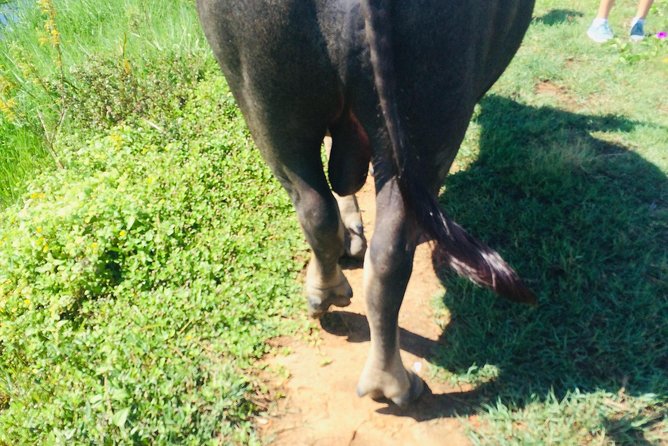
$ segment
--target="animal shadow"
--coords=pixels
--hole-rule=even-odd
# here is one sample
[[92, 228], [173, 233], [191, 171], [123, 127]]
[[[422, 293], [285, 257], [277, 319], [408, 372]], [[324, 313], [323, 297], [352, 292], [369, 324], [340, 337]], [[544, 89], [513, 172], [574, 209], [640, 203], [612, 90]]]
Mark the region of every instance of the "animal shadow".
[[[367, 318], [362, 314], [339, 310], [327, 313], [320, 319], [320, 325], [327, 332], [333, 335], [341, 337], [347, 337], [347, 341], [353, 343], [368, 342], [370, 339], [370, 332]], [[409, 352], [418, 357], [423, 358], [431, 357], [435, 352], [438, 344], [432, 340], [400, 327], [400, 348], [405, 351]]]
[[[481, 110], [474, 123], [480, 130], [480, 155], [473, 163], [447, 178], [441, 202], [453, 219], [502, 253], [538, 295], [541, 304], [534, 309], [510, 303], [457, 277], [434, 264], [447, 291], [442, 300], [451, 314], [451, 321], [441, 338], [436, 354], [429, 359], [440, 367], [477, 385], [471, 409], [500, 400], [508, 406], [521, 408], [530, 401], [560, 399], [573, 392], [587, 393], [601, 390], [633, 396], [653, 394], [664, 400], [668, 397], [668, 229], [668, 179], [660, 169], [620, 143], [616, 134], [633, 133], [642, 124], [617, 116], [596, 116], [576, 114], [549, 107], [531, 107], [491, 94], [481, 101]], [[611, 428], [605, 432], [621, 444], [643, 444], [642, 433], [626, 415], [619, 419], [602, 421]], [[643, 130], [652, 124], [642, 123]]]
[[571, 22], [574, 20], [583, 16], [583, 13], [575, 10], [565, 9], [552, 9], [548, 13], [533, 19], [534, 23], [541, 23], [550, 26], [561, 24], [567, 22]]
[[[424, 421], [436, 418], [453, 416], [470, 410], [471, 403], [475, 401], [477, 392], [453, 392], [436, 394], [426, 385], [424, 392], [418, 400], [406, 408], [401, 408], [393, 404], [390, 400], [381, 399], [388, 406], [378, 409], [378, 413], [404, 417], [410, 417], [418, 421]], [[327, 313], [320, 319], [321, 327], [327, 332], [335, 336], [346, 337], [349, 343], [368, 342], [370, 338], [368, 322], [366, 316], [358, 313], [339, 310]], [[400, 327], [400, 349], [421, 358], [429, 358], [435, 355], [439, 346], [437, 342]]]
[[[500, 96], [487, 95], [473, 124], [480, 130], [478, 159], [447, 178], [441, 202], [451, 217], [470, 232], [501, 252], [539, 296], [539, 307], [530, 308], [505, 301], [443, 269], [434, 255], [434, 266], [447, 291], [442, 300], [452, 316], [438, 343], [401, 329], [401, 348], [423, 358], [473, 386], [471, 391], [435, 395], [428, 388], [422, 398], [407, 410], [389, 404], [378, 412], [422, 420], [480, 413], [484, 406], [499, 401], [518, 410], [530, 402], [560, 399], [573, 392], [587, 393], [601, 390], [635, 396], [652, 393], [665, 400], [668, 396], [668, 284], [665, 280], [668, 261], [668, 181], [663, 171], [626, 147], [613, 134], [634, 132], [642, 124], [617, 116], [580, 115], [549, 107], [530, 107]], [[362, 343], [370, 338], [365, 316], [340, 310], [321, 319], [325, 331]], [[648, 444], [635, 417], [624, 416], [601, 420], [607, 435], [618, 444]]]

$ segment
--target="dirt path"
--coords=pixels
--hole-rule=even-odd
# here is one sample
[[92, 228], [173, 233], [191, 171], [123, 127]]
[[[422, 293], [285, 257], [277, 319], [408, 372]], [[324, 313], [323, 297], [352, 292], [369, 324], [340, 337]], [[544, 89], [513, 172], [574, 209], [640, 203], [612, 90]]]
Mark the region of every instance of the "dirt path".
[[[402, 356], [407, 367], [411, 367], [425, 378], [430, 388], [415, 405], [403, 411], [395, 406], [355, 396], [355, 387], [366, 358], [369, 346], [369, 331], [365, 315], [361, 268], [346, 269], [345, 273], [354, 291], [353, 304], [347, 308], [335, 309], [321, 319], [321, 329], [316, 343], [296, 339], [282, 339], [277, 342], [292, 352], [286, 356], [278, 356], [271, 359], [271, 365], [281, 365], [289, 374], [286, 380], [278, 384], [285, 395], [269, 412], [267, 417], [258, 419], [259, 430], [266, 443], [280, 445], [440, 445], [457, 446], [470, 444], [459, 421], [451, 416], [456, 400], [456, 394], [468, 389], [452, 388], [429, 379], [425, 357], [437, 342], [442, 331], [434, 320], [431, 301], [442, 287], [432, 268], [431, 251], [427, 244], [421, 244], [416, 252], [414, 269], [400, 314]], [[358, 196], [368, 237], [374, 222], [373, 184], [369, 180]]]

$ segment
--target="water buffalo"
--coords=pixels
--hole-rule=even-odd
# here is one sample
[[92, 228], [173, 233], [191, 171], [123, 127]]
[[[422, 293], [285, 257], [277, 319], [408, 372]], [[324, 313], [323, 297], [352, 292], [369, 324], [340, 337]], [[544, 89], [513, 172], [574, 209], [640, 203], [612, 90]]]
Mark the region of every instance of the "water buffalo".
[[[365, 243], [355, 202], [344, 198], [340, 209], [332, 192], [349, 197], [362, 187], [372, 162], [376, 192], [377, 219], [373, 236], [364, 258], [364, 284], [372, 348], [357, 387], [358, 396], [386, 397], [402, 407], [421, 395], [423, 381], [404, 367], [399, 354], [398, 314], [411, 271], [416, 245], [421, 234], [429, 235], [454, 271], [511, 299], [522, 302], [534, 302], [534, 296], [498, 254], [466, 233], [439, 208], [436, 195], [461, 144], [475, 105], [506, 68], [518, 48], [531, 19], [534, 0], [196, 0], [203, 29], [263, 157], [291, 197], [312, 252], [305, 283], [309, 312], [317, 318], [331, 306], [348, 306], [353, 293], [338, 263], [347, 248], [354, 255], [363, 255]], [[326, 177], [320, 147], [328, 131], [333, 139]]]

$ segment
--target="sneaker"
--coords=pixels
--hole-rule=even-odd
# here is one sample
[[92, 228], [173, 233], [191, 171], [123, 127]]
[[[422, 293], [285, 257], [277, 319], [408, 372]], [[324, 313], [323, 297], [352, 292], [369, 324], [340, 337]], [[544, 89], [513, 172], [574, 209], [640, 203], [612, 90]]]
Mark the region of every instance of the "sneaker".
[[614, 37], [614, 35], [607, 21], [600, 22], [594, 21], [589, 28], [587, 32], [588, 37], [595, 42], [600, 43], [606, 42]]
[[634, 41], [640, 41], [644, 39], [645, 38], [644, 27], [644, 23], [639, 20], [635, 22], [631, 28], [630, 33], [630, 39]]

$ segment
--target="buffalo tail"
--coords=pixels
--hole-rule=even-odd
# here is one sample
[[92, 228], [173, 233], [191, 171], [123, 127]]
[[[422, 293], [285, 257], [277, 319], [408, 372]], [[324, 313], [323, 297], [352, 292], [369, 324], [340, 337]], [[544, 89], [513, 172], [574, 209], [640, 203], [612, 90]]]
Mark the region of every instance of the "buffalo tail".
[[498, 253], [470, 235], [460, 226], [449, 218], [440, 207], [437, 201], [411, 165], [401, 123], [396, 96], [396, 77], [393, 58], [391, 19], [391, 0], [362, 0], [361, 4], [364, 17], [366, 34], [380, 107], [390, 141], [399, 187], [409, 210], [423, 230], [436, 240], [441, 257], [458, 274], [476, 283], [487, 287], [504, 297], [517, 302], [536, 304], [536, 297], [524, 284], [517, 274], [501, 257]]

